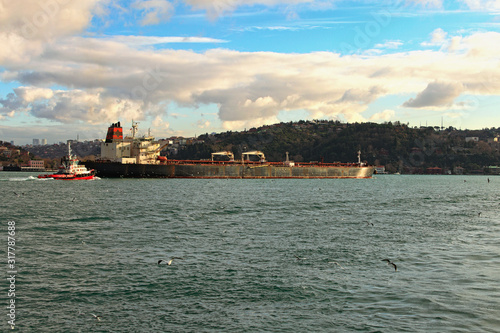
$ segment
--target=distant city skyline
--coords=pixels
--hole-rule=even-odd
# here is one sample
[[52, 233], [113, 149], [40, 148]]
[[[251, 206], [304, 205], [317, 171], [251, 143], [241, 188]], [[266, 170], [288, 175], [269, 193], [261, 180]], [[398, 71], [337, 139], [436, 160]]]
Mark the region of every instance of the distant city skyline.
[[30, 144], [34, 138], [46, 138], [49, 144], [74, 139], [87, 140], [102, 139], [111, 123], [121, 121], [125, 131], [133, 120], [139, 122], [140, 133], [150, 132], [159, 139], [176, 135], [188, 137], [212, 132], [237, 131], [282, 122], [317, 119], [338, 120], [346, 122], [374, 122], [397, 121], [414, 126], [451, 126], [461, 129], [479, 129], [500, 126], [500, 59], [500, 0], [383, 0], [379, 1], [303, 0], [182, 0], [108, 1], [24, 0], [1, 2], [0, 37], [4, 47], [0, 51], [0, 140], [21, 145]]

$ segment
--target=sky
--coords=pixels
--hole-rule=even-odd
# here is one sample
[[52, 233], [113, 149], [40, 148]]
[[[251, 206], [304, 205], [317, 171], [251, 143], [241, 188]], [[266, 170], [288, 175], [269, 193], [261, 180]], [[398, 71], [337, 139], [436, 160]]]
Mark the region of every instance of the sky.
[[237, 131], [274, 123], [314, 119], [337, 120], [344, 122], [399, 122], [415, 126], [451, 126], [461, 129], [480, 129], [500, 126], [500, 0], [362, 0], [352, 1], [330, 0], [84, 0], [0, 0], [0, 140], [22, 145], [32, 143], [33, 139], [46, 139], [49, 144], [74, 139], [91, 140], [104, 138], [109, 125], [120, 120], [127, 134], [133, 120], [139, 123], [139, 133], [146, 134], [149, 130], [157, 139], [173, 136], [192, 136], [214, 132]]

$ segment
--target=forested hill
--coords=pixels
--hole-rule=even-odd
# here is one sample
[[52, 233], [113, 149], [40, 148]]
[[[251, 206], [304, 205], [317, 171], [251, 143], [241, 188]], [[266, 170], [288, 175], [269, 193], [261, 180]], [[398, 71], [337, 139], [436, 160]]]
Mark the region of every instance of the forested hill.
[[285, 159], [285, 153], [289, 152], [291, 160], [297, 161], [356, 162], [358, 149], [362, 152], [362, 159], [373, 165], [384, 165], [389, 172], [420, 173], [431, 167], [438, 167], [448, 171], [460, 166], [470, 172], [479, 170], [488, 166], [500, 165], [500, 138], [500, 128], [477, 130], [458, 130], [452, 127], [445, 129], [429, 127], [412, 128], [400, 123], [358, 123], [348, 124], [335, 121], [300, 121], [260, 127], [241, 132], [228, 132], [217, 134], [206, 134], [197, 138], [205, 143], [190, 145], [180, 150], [174, 158], [185, 159], [203, 159], [210, 158], [210, 153], [223, 150], [232, 151], [238, 159], [243, 151], [262, 150], [269, 161], [281, 161]]

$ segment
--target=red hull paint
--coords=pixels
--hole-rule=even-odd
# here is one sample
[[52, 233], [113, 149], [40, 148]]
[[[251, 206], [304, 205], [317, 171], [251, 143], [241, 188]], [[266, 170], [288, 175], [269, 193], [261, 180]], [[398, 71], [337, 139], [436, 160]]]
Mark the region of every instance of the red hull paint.
[[177, 176], [172, 178], [196, 179], [368, 179], [372, 178], [371, 176], [363, 177], [350, 177], [346, 176], [332, 177], [325, 177], [321, 176], [315, 177], [316, 176], [293, 177], [279, 177], [271, 176], [272, 177], [247, 176], [243, 177], [221, 176]]
[[81, 176], [58, 174], [52, 174], [50, 175], [40, 175], [37, 177], [41, 179], [44, 178], [50, 178], [62, 180], [90, 180], [95, 178], [95, 175]]

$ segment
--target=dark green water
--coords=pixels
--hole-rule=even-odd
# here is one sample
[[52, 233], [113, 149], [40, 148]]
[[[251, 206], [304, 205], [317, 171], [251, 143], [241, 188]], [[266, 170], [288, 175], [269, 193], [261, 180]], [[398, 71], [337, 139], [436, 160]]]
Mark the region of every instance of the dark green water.
[[[363, 180], [212, 180], [164, 179], [102, 179], [91, 181], [38, 180], [28, 173], [0, 172], [0, 187], [2, 191], [2, 252], [7, 262], [7, 221], [16, 222], [16, 331], [28, 332], [500, 332], [500, 177], [488, 177], [446, 176], [380, 176]], [[8, 267], [4, 266], [2, 300], [4, 304], [0, 332], [8, 329]], [[157, 260], [182, 256], [171, 265], [157, 265]], [[398, 266], [397, 272], [383, 260], [388, 257]], [[102, 317], [101, 321], [94, 319], [92, 312]]]

